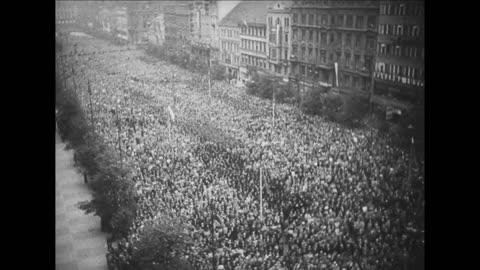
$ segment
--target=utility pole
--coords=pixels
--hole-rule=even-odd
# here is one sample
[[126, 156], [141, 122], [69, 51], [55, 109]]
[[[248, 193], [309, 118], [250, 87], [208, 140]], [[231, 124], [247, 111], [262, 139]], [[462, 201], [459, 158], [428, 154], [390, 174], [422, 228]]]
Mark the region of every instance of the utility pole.
[[208, 56], [208, 79], [209, 95], [210, 100], [211, 98], [211, 77], [210, 79], [211, 75], [211, 47], [209, 47]]
[[260, 168], [260, 196], [259, 194], [260, 200], [260, 218], [263, 222], [263, 200], [262, 195], [263, 191], [262, 186], [262, 176], [263, 176], [262, 172], [262, 168]]

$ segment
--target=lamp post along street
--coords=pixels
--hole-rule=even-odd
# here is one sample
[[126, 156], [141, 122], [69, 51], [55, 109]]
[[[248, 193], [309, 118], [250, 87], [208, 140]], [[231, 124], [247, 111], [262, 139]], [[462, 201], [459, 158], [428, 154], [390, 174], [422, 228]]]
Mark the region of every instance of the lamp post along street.
[[263, 220], [263, 203], [262, 192], [263, 194], [262, 190], [263, 186], [262, 185], [262, 179], [263, 175], [262, 172], [262, 168], [260, 168], [260, 196], [259, 194], [260, 198], [260, 219]]

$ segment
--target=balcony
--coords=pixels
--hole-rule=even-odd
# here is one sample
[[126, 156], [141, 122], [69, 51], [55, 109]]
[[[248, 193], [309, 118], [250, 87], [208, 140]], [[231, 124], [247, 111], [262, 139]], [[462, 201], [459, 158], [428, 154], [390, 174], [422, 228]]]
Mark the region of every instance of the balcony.
[[375, 72], [374, 77], [378, 80], [388, 81], [389, 83], [393, 83], [399, 85], [406, 85], [414, 87], [424, 87], [425, 80], [421, 79], [417, 79], [409, 78], [392, 74], [379, 72]]

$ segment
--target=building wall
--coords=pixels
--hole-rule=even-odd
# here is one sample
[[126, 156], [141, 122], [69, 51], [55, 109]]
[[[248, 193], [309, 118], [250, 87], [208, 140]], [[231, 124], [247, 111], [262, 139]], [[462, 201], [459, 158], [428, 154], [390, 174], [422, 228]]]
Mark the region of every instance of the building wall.
[[190, 36], [189, 17], [188, 5], [185, 3], [177, 2], [165, 7], [164, 15], [165, 25], [165, 41], [169, 46], [180, 47], [184, 47], [188, 45], [188, 41]]
[[66, 1], [56, 1], [55, 10], [55, 23], [58, 25], [68, 24], [72, 24], [76, 23], [77, 17], [77, 7], [74, 2]]
[[[192, 1], [189, 5], [189, 11], [191, 52], [195, 57], [199, 57], [207, 59], [209, 56], [209, 48], [215, 48], [217, 51], [220, 47], [218, 25], [218, 1], [204, 1]], [[219, 60], [218, 57], [221, 56], [215, 53], [211, 55], [215, 60]]]
[[[349, 92], [366, 95], [371, 87], [371, 80], [374, 64], [375, 47], [377, 35], [376, 31], [378, 20], [378, 3], [373, 1], [321, 1], [313, 2], [296, 1], [292, 6], [292, 38], [290, 62], [291, 66], [291, 76], [303, 82], [308, 82], [311, 87], [321, 86], [336, 87], [342, 92]], [[336, 85], [334, 63], [338, 63], [338, 85]]]
[[247, 25], [241, 25], [240, 42], [240, 50], [241, 58], [240, 67], [240, 78], [244, 81], [248, 80], [247, 70], [250, 69], [257, 70], [261, 72], [265, 72], [268, 70], [267, 51], [266, 28], [266, 24], [261, 24], [257, 23], [253, 24], [247, 22]]
[[399, 106], [398, 102], [393, 102], [393, 98], [394, 100], [406, 103], [414, 103], [422, 101], [424, 94], [424, 6], [423, 1], [380, 1], [379, 16], [377, 54], [375, 68], [375, 84], [374, 95], [377, 97], [373, 100], [380, 104], [387, 105], [394, 103]]
[[240, 63], [241, 58], [240, 49], [240, 27], [236, 26], [224, 26], [220, 25], [219, 28], [220, 50], [220, 57], [219, 62], [225, 66], [228, 73], [233, 74], [236, 78], [238, 75], [238, 70]]
[[148, 32], [152, 22], [162, 11], [163, 5], [166, 3], [155, 1], [133, 1], [128, 3], [128, 18], [129, 24], [128, 28], [131, 38], [134, 43], [143, 43], [148, 41]]
[[278, 1], [269, 7], [267, 14], [267, 41], [268, 39], [267, 48], [267, 54], [269, 63], [268, 67], [270, 74], [287, 79], [289, 74], [289, 56], [290, 58], [289, 50], [291, 42], [291, 24], [290, 7], [285, 5], [285, 1]]

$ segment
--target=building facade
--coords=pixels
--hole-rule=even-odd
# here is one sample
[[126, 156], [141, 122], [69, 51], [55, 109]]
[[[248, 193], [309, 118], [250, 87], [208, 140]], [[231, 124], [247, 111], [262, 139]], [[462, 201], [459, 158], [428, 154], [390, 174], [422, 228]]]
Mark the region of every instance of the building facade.
[[415, 104], [422, 103], [424, 98], [424, 84], [425, 80], [424, 71], [424, 1], [381, 1], [379, 9], [379, 18], [377, 52], [375, 67], [374, 86], [374, 90], [372, 98], [372, 102], [380, 107], [393, 107], [401, 110], [408, 111]]
[[148, 43], [148, 34], [152, 21], [162, 12], [162, 8], [165, 3], [160, 1], [131, 1], [126, 3], [128, 6], [128, 31], [131, 41], [135, 44], [144, 43]]
[[250, 72], [257, 72], [265, 74], [268, 72], [267, 47], [268, 49], [267, 40], [267, 31], [266, 20], [267, 6], [273, 3], [273, 1], [261, 1], [257, 2], [250, 2], [240, 3], [239, 5], [245, 4], [244, 8], [248, 11], [242, 17], [240, 32], [240, 56], [241, 58], [239, 71], [239, 78], [242, 83], [244, 83], [250, 80]]
[[74, 1], [56, 1], [55, 4], [55, 21], [56, 25], [71, 25], [77, 23], [77, 6], [76, 6]]
[[207, 61], [211, 52], [214, 52], [210, 55], [217, 61], [219, 54], [216, 53], [219, 48], [218, 21], [218, 14], [217, 1], [211, 0], [198, 0], [196, 1], [190, 1], [189, 5], [190, 37], [191, 53], [194, 57], [198, 57]]
[[289, 53], [291, 38], [291, 6], [294, 1], [278, 1], [268, 6], [267, 15], [267, 55], [269, 72], [274, 76], [281, 78], [285, 81], [288, 81], [289, 71]]
[[371, 90], [376, 40], [377, 36], [378, 6], [378, 1], [294, 1], [292, 8], [292, 37], [290, 61], [290, 80], [296, 82], [297, 87], [302, 85], [304, 89], [322, 88], [331, 89], [336, 93], [351, 94], [357, 94], [367, 96]]
[[154, 18], [150, 26], [148, 33], [148, 37], [149, 43], [155, 45], [160, 46], [158, 45], [163, 45], [165, 40], [165, 28], [164, 15], [165, 14], [161, 13], [155, 18]]
[[172, 2], [165, 6], [164, 7], [165, 36], [165, 44], [171, 48], [181, 49], [184, 50], [188, 50], [190, 33], [189, 20], [189, 11], [188, 2]]

